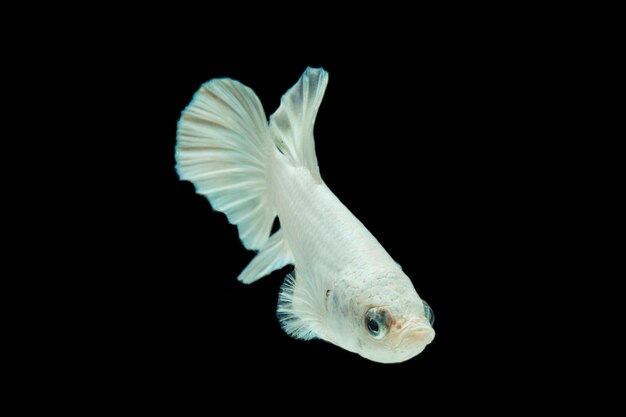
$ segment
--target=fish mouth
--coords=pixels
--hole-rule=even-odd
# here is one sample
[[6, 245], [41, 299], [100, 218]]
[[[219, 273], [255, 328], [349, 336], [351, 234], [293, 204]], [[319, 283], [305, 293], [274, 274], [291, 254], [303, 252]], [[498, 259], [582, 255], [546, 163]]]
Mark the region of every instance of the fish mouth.
[[388, 342], [392, 342], [387, 345], [389, 356], [381, 357], [376, 358], [376, 361], [386, 363], [396, 363], [405, 361], [414, 357], [421, 353], [433, 340], [435, 336], [435, 332], [430, 325], [422, 322], [408, 321], [399, 330], [394, 329], [395, 335]]
[[419, 345], [424, 347], [432, 342], [435, 336], [435, 332], [433, 328], [427, 325], [421, 324], [422, 323], [408, 322], [399, 333], [400, 338], [399, 345], [403, 346], [410, 349], [415, 346]]

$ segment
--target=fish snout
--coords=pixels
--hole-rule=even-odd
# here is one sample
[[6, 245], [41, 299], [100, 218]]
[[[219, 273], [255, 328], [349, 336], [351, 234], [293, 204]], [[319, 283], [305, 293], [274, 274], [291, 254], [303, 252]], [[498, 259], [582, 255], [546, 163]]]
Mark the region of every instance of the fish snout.
[[418, 327], [411, 327], [406, 329], [404, 337], [404, 343], [411, 344], [417, 343], [426, 345], [432, 342], [435, 336], [435, 331], [430, 327], [426, 327], [420, 326]]

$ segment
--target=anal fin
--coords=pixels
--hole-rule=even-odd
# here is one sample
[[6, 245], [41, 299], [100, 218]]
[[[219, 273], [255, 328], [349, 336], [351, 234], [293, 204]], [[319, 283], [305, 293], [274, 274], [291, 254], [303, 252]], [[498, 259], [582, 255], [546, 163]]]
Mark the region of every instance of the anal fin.
[[252, 283], [276, 270], [281, 268], [293, 262], [291, 253], [284, 238], [283, 230], [279, 230], [272, 235], [258, 253], [241, 273], [237, 279], [246, 284]]

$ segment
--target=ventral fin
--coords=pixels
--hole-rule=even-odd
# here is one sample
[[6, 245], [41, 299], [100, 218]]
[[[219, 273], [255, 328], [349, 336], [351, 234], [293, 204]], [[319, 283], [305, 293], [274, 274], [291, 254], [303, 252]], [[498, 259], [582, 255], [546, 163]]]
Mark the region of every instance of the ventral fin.
[[316, 338], [324, 338], [326, 317], [325, 294], [321, 280], [311, 280], [298, 273], [297, 278], [295, 271], [287, 275], [280, 291], [277, 313], [281, 326], [286, 333], [297, 339], [308, 340]]

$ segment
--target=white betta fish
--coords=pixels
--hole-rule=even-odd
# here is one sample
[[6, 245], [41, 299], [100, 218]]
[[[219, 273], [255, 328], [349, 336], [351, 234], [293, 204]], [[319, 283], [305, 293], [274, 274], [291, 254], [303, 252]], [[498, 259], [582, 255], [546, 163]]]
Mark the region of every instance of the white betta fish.
[[[225, 213], [230, 223], [237, 225], [240, 238], [245, 248], [259, 252], [237, 278], [248, 285], [289, 263], [295, 266], [294, 273], [287, 275], [279, 296], [278, 315], [283, 329], [293, 337], [306, 340], [320, 338], [371, 360], [386, 363], [402, 362], [416, 356], [434, 339], [433, 314], [428, 304], [419, 297], [408, 277], [367, 229], [335, 196], [321, 178], [314, 147], [313, 129], [316, 115], [328, 82], [328, 74], [322, 69], [307, 68], [300, 80], [283, 96], [280, 107], [270, 118], [269, 125], [259, 99], [251, 89], [232, 79], [214, 79], [204, 84], [184, 111], [178, 125], [176, 150], [177, 170], [180, 177], [193, 183], [197, 192], [207, 197], [214, 209]], [[276, 215], [280, 220], [281, 229], [269, 236]]]

